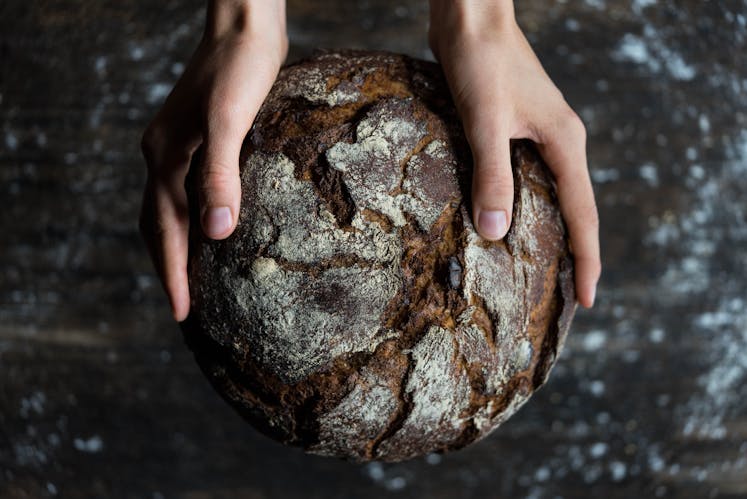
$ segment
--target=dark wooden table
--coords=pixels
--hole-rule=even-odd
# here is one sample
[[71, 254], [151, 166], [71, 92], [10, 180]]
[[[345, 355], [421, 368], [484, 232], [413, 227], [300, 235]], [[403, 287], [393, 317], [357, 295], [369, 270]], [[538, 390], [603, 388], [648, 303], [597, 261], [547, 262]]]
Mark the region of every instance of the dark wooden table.
[[[747, 498], [747, 3], [741, 0], [596, 0], [557, 2], [526, 0], [517, 3], [520, 21], [547, 69], [588, 126], [590, 165], [600, 208], [605, 269], [595, 309], [578, 313], [569, 342], [549, 383], [518, 414], [487, 439], [463, 451], [391, 465], [354, 465], [304, 454], [269, 441], [245, 424], [209, 387], [181, 339], [135, 226], [145, 174], [138, 147], [141, 131], [168, 92], [198, 40], [205, 12], [201, 1], [4, 1], [0, 5], [0, 488], [1, 498], [370, 498], [389, 497], [466, 498]], [[384, 48], [427, 57], [425, 1], [289, 1], [291, 60], [317, 46]]]

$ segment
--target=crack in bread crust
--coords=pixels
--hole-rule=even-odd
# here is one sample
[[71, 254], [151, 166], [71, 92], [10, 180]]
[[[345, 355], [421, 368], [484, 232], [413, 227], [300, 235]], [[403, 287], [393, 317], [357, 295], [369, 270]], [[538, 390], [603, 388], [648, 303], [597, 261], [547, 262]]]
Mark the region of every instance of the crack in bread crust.
[[[480, 239], [470, 221], [471, 160], [468, 147], [438, 66], [389, 53], [330, 52], [283, 69], [242, 147], [242, 208], [236, 233], [225, 241], [207, 241], [196, 224], [190, 232], [190, 288], [193, 292], [192, 312], [183, 326], [188, 344], [214, 387], [256, 427], [281, 442], [301, 446], [310, 452], [358, 461], [398, 461], [428, 452], [453, 450], [485, 437], [544, 383], [562, 345], [574, 311], [573, 267], [551, 177], [530, 142], [512, 142], [515, 195], [514, 219], [507, 238], [496, 243]], [[194, 185], [189, 180], [192, 221], [197, 220]]]

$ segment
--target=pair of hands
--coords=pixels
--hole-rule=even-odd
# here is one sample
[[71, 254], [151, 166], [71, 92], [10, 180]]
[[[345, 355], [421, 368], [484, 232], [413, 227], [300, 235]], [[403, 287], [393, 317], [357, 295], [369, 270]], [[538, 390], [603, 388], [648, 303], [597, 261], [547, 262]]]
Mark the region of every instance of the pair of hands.
[[[168, 296], [174, 318], [180, 322], [187, 317], [190, 304], [187, 273], [189, 214], [184, 183], [192, 155], [199, 146], [204, 145], [204, 160], [199, 173], [199, 201], [202, 227], [206, 235], [216, 240], [228, 237], [236, 227], [240, 200], [239, 153], [241, 145], [287, 54], [284, 0], [212, 0], [209, 5], [205, 34], [188, 66], [143, 136], [142, 148], [149, 171], [140, 218], [140, 228]], [[574, 256], [576, 293], [579, 304], [591, 308], [601, 268], [598, 237], [598, 217], [586, 162], [584, 126], [543, 69], [515, 21], [511, 0], [463, 2], [431, 0], [430, 46], [441, 63], [462, 121], [474, 157], [473, 194], [473, 220], [481, 237], [492, 240], [502, 239], [510, 225], [514, 193], [509, 144], [512, 138], [532, 138], [555, 176], [562, 214], [568, 227]]]

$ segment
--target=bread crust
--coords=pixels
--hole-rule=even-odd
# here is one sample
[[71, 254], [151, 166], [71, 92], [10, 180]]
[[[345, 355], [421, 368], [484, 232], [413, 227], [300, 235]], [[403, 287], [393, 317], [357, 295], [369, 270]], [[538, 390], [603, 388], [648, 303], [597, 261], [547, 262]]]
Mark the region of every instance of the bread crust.
[[192, 298], [191, 314], [182, 325], [187, 342], [215, 389], [258, 429], [283, 443], [301, 446], [309, 452], [357, 461], [399, 461], [427, 453], [458, 449], [485, 436], [516, 411], [547, 378], [566, 336], [575, 308], [572, 259], [551, 176], [531, 142], [511, 142], [515, 195], [512, 226], [503, 241], [489, 242], [479, 238], [470, 220], [471, 156], [439, 65], [384, 52], [328, 51], [282, 69], [241, 149], [242, 207], [236, 232], [223, 242], [206, 240], [195, 222], [190, 231], [189, 279]]

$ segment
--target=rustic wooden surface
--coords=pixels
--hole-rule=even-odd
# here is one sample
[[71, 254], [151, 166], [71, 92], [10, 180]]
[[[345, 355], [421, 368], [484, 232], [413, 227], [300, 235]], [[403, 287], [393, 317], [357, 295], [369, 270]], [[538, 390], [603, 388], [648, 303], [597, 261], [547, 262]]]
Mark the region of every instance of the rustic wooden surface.
[[[183, 343], [135, 228], [144, 171], [138, 148], [140, 131], [165, 97], [199, 38], [204, 12], [201, 1], [4, 1], [0, 5], [0, 348], [0, 497], [131, 498], [371, 498], [375, 497], [486, 498], [674, 497], [679, 498], [747, 498], [747, 117], [747, 3], [742, 0], [595, 0], [560, 2], [517, 1], [520, 21], [548, 70], [588, 125], [590, 164], [600, 207], [605, 271], [595, 309], [578, 313], [567, 347], [549, 383], [518, 414], [487, 439], [463, 451], [392, 465], [353, 465], [281, 447], [252, 430], [209, 387]], [[425, 1], [289, 1], [291, 60], [318, 46], [381, 48], [427, 57]]]

